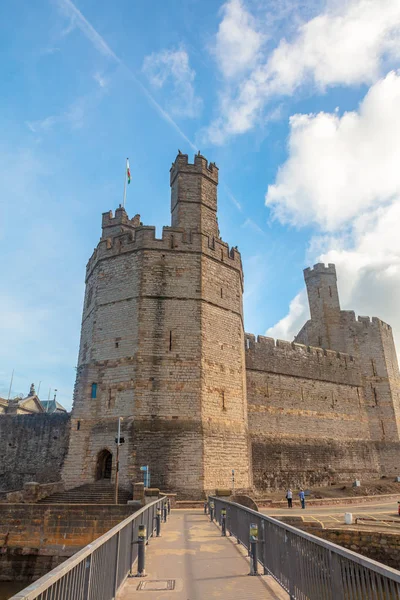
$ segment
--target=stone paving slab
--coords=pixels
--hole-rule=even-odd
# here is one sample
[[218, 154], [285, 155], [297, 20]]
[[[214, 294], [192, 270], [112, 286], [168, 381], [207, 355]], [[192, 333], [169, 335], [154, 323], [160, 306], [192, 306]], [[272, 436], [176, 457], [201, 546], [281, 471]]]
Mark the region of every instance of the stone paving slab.
[[[270, 576], [249, 576], [249, 562], [246, 556], [246, 551], [232, 539], [221, 536], [220, 529], [198, 510], [177, 510], [172, 512], [167, 524], [162, 524], [162, 537], [152, 539], [147, 547], [146, 562], [146, 578], [129, 578], [118, 595], [118, 600], [140, 599], [145, 600], [206, 600], [210, 599], [227, 600], [288, 600], [289, 597]], [[175, 582], [174, 590], [157, 589], [150, 591], [145, 588], [162, 588], [169, 579]], [[138, 586], [144, 583], [144, 590], [138, 590]]]

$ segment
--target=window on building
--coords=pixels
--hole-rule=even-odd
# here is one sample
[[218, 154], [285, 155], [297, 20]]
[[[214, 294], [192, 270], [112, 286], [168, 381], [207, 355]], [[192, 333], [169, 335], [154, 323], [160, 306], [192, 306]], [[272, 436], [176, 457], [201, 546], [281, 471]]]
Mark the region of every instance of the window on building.
[[97, 383], [92, 383], [91, 392], [91, 398], [96, 398], [97, 396]]
[[87, 295], [87, 305], [86, 303], [87, 308], [89, 307], [92, 301], [93, 293], [93, 287], [90, 287], [90, 288]]

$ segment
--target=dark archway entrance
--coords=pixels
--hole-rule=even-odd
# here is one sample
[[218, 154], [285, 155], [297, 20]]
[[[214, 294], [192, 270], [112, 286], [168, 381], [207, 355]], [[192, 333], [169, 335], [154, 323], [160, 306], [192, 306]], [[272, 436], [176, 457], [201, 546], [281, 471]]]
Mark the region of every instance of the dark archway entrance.
[[97, 459], [96, 472], [96, 480], [105, 479], [111, 479], [112, 469], [112, 455], [107, 449], [103, 449], [103, 450], [99, 452]]

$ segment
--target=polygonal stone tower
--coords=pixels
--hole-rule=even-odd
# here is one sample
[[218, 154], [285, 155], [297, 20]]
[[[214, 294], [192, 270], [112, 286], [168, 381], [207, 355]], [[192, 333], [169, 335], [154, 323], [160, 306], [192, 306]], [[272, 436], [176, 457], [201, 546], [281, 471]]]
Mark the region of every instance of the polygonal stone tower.
[[152, 486], [158, 486], [164, 491], [177, 491], [181, 497], [196, 497], [217, 487], [230, 487], [234, 468], [236, 489], [248, 489], [252, 484], [247, 418], [242, 298], [243, 278], [240, 254], [220, 239], [217, 221], [217, 197], [218, 169], [199, 154], [191, 165], [187, 155], [179, 153], [170, 171], [172, 227], [164, 227], [161, 240], [155, 237], [155, 228], [142, 225], [139, 215], [130, 220], [123, 208], [103, 215], [103, 235], [88, 264], [78, 367], [73, 406], [71, 439], [63, 475], [68, 488], [104, 477], [115, 477], [115, 439], [118, 417], [122, 417], [122, 434], [125, 440], [120, 450], [120, 482], [126, 487], [142, 479], [139, 467], [149, 465]]

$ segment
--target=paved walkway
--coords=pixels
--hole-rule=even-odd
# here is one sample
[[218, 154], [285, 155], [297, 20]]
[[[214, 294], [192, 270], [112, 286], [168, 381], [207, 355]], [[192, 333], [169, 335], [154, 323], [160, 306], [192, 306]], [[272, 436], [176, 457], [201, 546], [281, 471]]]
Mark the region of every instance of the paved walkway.
[[[284, 508], [263, 508], [259, 511], [267, 515], [279, 518], [285, 516], [302, 516], [305, 520], [322, 522], [325, 527], [344, 528], [349, 527], [344, 524], [344, 513], [352, 513], [354, 523], [357, 518], [368, 518], [371, 522], [376, 521], [376, 527], [382, 526], [385, 529], [390, 528], [397, 529], [400, 525], [400, 518], [397, 511], [398, 507], [397, 502], [392, 500], [384, 502], [380, 501], [378, 495], [374, 503], [367, 502], [358, 504], [338, 505], [319, 507], [306, 504], [306, 509], [304, 510], [297, 506], [292, 509]], [[381, 520], [387, 520], [398, 521], [398, 524], [380, 525]]]
[[[244, 548], [236, 544], [236, 540], [221, 536], [220, 529], [198, 510], [176, 510], [171, 513], [168, 523], [162, 525], [162, 537], [151, 539], [147, 547], [146, 562], [146, 578], [129, 578], [118, 595], [118, 600], [127, 600], [139, 598], [147, 600], [287, 600], [288, 596], [272, 578], [267, 576], [254, 577], [249, 575], [249, 563]], [[175, 580], [175, 588], [172, 592], [159, 590], [166, 580]], [[145, 590], [152, 587], [158, 587], [158, 591]], [[144, 590], [138, 590], [138, 586], [144, 583]]]

